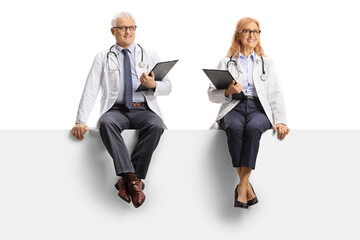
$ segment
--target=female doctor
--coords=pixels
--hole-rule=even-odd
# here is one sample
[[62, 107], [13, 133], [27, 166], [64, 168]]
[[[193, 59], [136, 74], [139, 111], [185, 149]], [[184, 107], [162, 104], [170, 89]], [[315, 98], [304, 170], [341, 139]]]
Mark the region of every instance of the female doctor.
[[[232, 160], [233, 166], [236, 170], [240, 180], [235, 189], [234, 207], [247, 208], [252, 205], [256, 204], [258, 200], [252, 186], [249, 182], [250, 173], [255, 167], [256, 159], [259, 147], [259, 143], [262, 133], [271, 128], [278, 133], [278, 137], [281, 141], [289, 133], [290, 129], [285, 125], [286, 121], [284, 100], [274, 68], [272, 61], [266, 57], [260, 43], [260, 26], [258, 21], [247, 17], [239, 20], [237, 24], [227, 56], [220, 61], [218, 69], [227, 70], [231, 73], [235, 80], [225, 89], [216, 89], [211, 83], [207, 93], [211, 102], [218, 103], [222, 103], [220, 110], [212, 129], [221, 128], [226, 132], [229, 150]], [[235, 99], [232, 94], [238, 94], [242, 92], [245, 94], [239, 99]]]

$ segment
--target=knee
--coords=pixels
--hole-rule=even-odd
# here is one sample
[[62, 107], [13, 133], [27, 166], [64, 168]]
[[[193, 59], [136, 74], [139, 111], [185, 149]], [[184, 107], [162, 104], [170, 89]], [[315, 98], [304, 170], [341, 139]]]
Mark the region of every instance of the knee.
[[152, 121], [148, 123], [149, 125], [149, 130], [153, 133], [162, 134], [164, 131], [165, 127], [162, 121]]
[[[98, 123], [99, 129], [100, 132], [110, 130], [108, 129], [116, 128], [114, 127], [120, 128], [118, 127], [117, 127], [115, 122], [112, 120], [108, 118], [101, 118]], [[122, 130], [121, 128], [120, 130]]]
[[231, 133], [242, 134], [242, 133], [244, 129], [243, 125], [239, 123], [235, 122], [232, 122], [228, 123], [226, 127], [226, 131], [227, 133]]
[[245, 130], [245, 134], [248, 135], [260, 135], [267, 129], [264, 129], [264, 127], [260, 125], [256, 125], [252, 124], [253, 125], [248, 125]]

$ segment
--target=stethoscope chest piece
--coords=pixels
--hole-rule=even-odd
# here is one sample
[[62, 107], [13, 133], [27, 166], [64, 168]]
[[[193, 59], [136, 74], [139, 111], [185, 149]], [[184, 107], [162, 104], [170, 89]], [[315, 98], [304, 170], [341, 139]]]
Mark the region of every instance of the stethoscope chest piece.
[[145, 67], [145, 63], [142, 61], [140, 61], [138, 65], [140, 68], [144, 68]]
[[265, 81], [267, 78], [268, 77], [264, 74], [261, 74], [260, 79], [263, 81]]

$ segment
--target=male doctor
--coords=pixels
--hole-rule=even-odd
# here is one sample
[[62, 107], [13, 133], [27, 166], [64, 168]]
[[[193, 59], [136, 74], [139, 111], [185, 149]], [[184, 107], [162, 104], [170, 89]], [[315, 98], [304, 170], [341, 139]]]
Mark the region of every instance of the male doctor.
[[[129, 203], [132, 202], [136, 208], [142, 205], [145, 200], [144, 185], [141, 179], [145, 179], [153, 152], [157, 146], [165, 127], [157, 100], [157, 96], [168, 95], [171, 91], [171, 83], [167, 77], [160, 81], [154, 81], [154, 72], [148, 73], [159, 60], [158, 56], [153, 52], [135, 43], [136, 24], [133, 16], [126, 12], [120, 12], [113, 17], [111, 31], [117, 43], [108, 50], [101, 52], [96, 56], [88, 76], [79, 106], [75, 125], [72, 130], [72, 134], [79, 140], [84, 139], [84, 134], [88, 129], [86, 122], [100, 89], [102, 94], [101, 100], [101, 115], [97, 124], [102, 140], [114, 163], [116, 174], [120, 178], [115, 185], [120, 198]], [[130, 157], [121, 134], [124, 129], [138, 129], [138, 141]], [[141, 83], [150, 90], [139, 92], [134, 92]]]

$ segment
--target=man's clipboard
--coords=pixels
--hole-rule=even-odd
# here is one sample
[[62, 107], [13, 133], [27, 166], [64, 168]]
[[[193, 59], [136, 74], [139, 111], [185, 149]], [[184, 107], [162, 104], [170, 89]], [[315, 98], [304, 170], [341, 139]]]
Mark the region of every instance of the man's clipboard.
[[[155, 81], [161, 81], [168, 73], [172, 68], [178, 61], [179, 60], [172, 60], [174, 61], [169, 61], [161, 62], [157, 63], [149, 73], [149, 75], [150, 77], [150, 73], [153, 71], [155, 75]], [[136, 92], [147, 91], [150, 89], [146, 87], [140, 84], [140, 85], [136, 90]]]
[[[208, 69], [203, 69], [203, 70], [213, 84], [217, 89], [226, 89], [231, 82], [235, 80], [228, 70]], [[239, 93], [232, 94], [232, 99], [236, 99], [241, 100], [245, 99], [245, 96], [243, 92]]]

